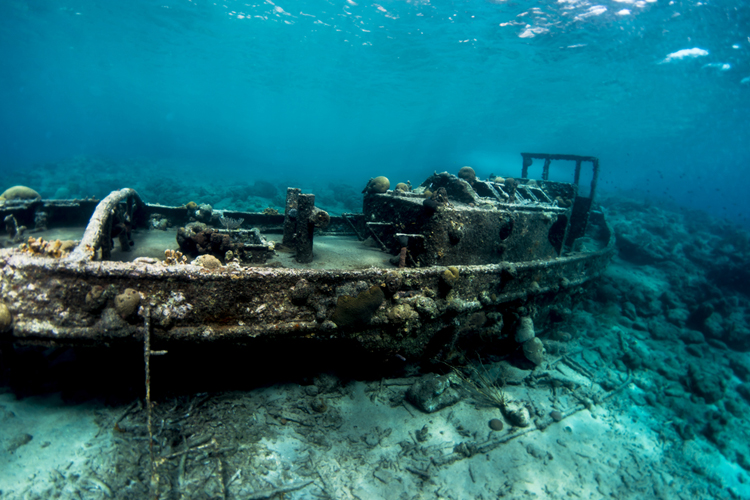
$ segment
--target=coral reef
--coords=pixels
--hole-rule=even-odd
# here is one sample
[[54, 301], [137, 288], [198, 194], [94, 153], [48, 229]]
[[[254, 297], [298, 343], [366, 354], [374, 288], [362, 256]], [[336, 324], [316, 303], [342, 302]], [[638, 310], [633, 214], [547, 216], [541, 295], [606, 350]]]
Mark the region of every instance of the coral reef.
[[476, 176], [475, 172], [473, 168], [468, 166], [464, 166], [458, 171], [457, 177], [464, 180], [470, 184], [474, 184], [476, 180]]
[[127, 320], [133, 318], [138, 310], [141, 301], [141, 297], [137, 290], [131, 288], [127, 288], [120, 294], [116, 295], [114, 299], [115, 309], [118, 315], [123, 319]]
[[85, 297], [85, 301], [86, 309], [93, 312], [98, 312], [106, 306], [109, 296], [109, 294], [105, 288], [99, 285], [93, 285]]
[[7, 306], [4, 302], [0, 302], [0, 333], [6, 332], [6, 331], [10, 330], [12, 323], [12, 316]]
[[165, 258], [163, 262], [166, 265], [170, 265], [187, 264], [187, 257], [179, 251], [170, 249], [165, 249]]
[[244, 218], [237, 218], [237, 219], [225, 216], [222, 215], [219, 219], [219, 221], [224, 228], [228, 230], [232, 230], [240, 228], [243, 222], [244, 222]]
[[41, 195], [33, 189], [25, 186], [18, 185], [7, 189], [0, 196], [0, 202], [4, 201], [21, 200], [28, 200], [41, 199]]
[[197, 265], [209, 270], [213, 270], [220, 269], [222, 266], [221, 261], [212, 255], [208, 254], [204, 254], [195, 259], [192, 263], [193, 265]]
[[343, 295], [338, 298], [336, 309], [331, 319], [338, 327], [345, 327], [368, 323], [374, 314], [383, 302], [385, 298], [383, 291], [380, 286], [373, 286], [368, 289], [361, 292], [355, 297]]
[[385, 193], [390, 188], [390, 182], [385, 176], [379, 176], [374, 178], [370, 179], [368, 183], [362, 192], [363, 193]]
[[165, 231], [171, 226], [168, 218], [164, 214], [153, 213], [148, 217], [147, 228], [156, 230]]
[[535, 337], [524, 343], [522, 347], [525, 357], [535, 365], [540, 366], [544, 360], [545, 350], [544, 346], [542, 342], [539, 338]]
[[535, 337], [535, 332], [533, 322], [531, 318], [527, 316], [523, 316], [525, 317], [520, 318], [519, 323], [516, 329], [515, 338], [516, 342], [522, 344], [527, 341]]
[[37, 238], [29, 237], [28, 242], [21, 245], [20, 249], [33, 255], [40, 255], [58, 258], [62, 258], [73, 250], [76, 246], [77, 242], [70, 240], [60, 241], [62, 240], [44, 241], [41, 237]]

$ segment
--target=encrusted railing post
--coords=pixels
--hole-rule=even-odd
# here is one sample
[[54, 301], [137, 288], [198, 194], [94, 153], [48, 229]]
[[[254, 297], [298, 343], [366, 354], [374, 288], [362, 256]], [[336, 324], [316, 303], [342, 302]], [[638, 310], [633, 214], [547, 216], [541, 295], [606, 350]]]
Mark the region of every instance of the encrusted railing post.
[[129, 187], [113, 192], [99, 202], [87, 226], [81, 241], [65, 260], [76, 262], [94, 260], [97, 249], [102, 248], [102, 260], [108, 260], [111, 255], [111, 245], [113, 226], [113, 219], [120, 203], [126, 202], [126, 216], [132, 219], [135, 211], [145, 207], [145, 205], [136, 191]]
[[282, 243], [296, 252], [295, 259], [301, 263], [308, 263], [313, 261], [313, 236], [315, 227], [326, 228], [331, 220], [327, 212], [314, 206], [316, 196], [312, 194], [302, 194], [298, 188], [288, 188], [285, 213], [284, 232]]

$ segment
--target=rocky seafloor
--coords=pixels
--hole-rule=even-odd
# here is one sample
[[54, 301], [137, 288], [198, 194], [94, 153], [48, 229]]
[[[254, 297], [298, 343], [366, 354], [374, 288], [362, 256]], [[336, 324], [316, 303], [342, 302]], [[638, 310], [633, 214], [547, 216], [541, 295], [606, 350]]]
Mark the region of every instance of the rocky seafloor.
[[[0, 392], [0, 498], [144, 498], [151, 488], [165, 498], [302, 498], [377, 499], [601, 498], [642, 499], [750, 498], [750, 327], [748, 323], [750, 234], [699, 212], [676, 211], [631, 198], [606, 194], [600, 200], [617, 235], [618, 253], [603, 277], [587, 289], [584, 299], [544, 331], [537, 331], [548, 352], [545, 364], [532, 370], [515, 355], [490, 355], [470, 368], [444, 369], [439, 376], [410, 365], [381, 379], [359, 378], [350, 370], [312, 372], [275, 381], [271, 374], [244, 388], [175, 394], [163, 389], [168, 374], [156, 372], [153, 382], [157, 393], [154, 420], [156, 471], [151, 472], [138, 352], [123, 354], [114, 364], [90, 354], [63, 350], [3, 352]], [[435, 382], [437, 376], [455, 395], [453, 403], [429, 414], [407, 392], [416, 385]], [[519, 403], [528, 411], [529, 425], [521, 427], [506, 410], [509, 401]], [[494, 406], [475, 391], [489, 381], [494, 395], [502, 394], [506, 401]], [[233, 380], [260, 372], [248, 362], [232, 371]], [[216, 366], [194, 364], [189, 371], [216, 370]], [[214, 201], [209, 192], [199, 203]], [[180, 203], [192, 194], [179, 192]]]

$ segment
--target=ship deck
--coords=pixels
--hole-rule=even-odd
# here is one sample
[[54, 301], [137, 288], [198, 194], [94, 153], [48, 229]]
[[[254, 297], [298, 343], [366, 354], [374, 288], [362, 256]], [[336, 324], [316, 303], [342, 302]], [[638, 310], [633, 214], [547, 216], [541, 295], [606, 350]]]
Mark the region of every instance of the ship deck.
[[[375, 247], [359, 241], [355, 236], [337, 235], [316, 235], [315, 240], [313, 262], [305, 264], [298, 263], [292, 254], [281, 247], [282, 234], [272, 234], [263, 235], [277, 246], [276, 255], [263, 267], [279, 267], [297, 269], [343, 269], [347, 270], [366, 269], [371, 267], [392, 268], [389, 260], [392, 256]], [[121, 251], [118, 241], [112, 251], [112, 261], [129, 262], [141, 257], [164, 259], [165, 249], [180, 250], [176, 240], [177, 227], [165, 231], [155, 230], [147, 230], [133, 231], [132, 237], [135, 244], [129, 252]], [[40, 238], [46, 241], [63, 240], [80, 240], [86, 227], [56, 227], [43, 231], [28, 232], [27, 237]], [[15, 246], [4, 234], [0, 239], [0, 248], [7, 248]]]

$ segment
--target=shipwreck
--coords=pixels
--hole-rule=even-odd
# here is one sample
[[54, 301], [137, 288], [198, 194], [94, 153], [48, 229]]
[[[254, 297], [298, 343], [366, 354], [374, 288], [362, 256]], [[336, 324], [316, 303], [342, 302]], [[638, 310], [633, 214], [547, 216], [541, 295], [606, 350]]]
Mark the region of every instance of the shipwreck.
[[[564, 313], [585, 284], [602, 273], [614, 252], [614, 236], [602, 210], [594, 203], [600, 162], [595, 157], [523, 153], [521, 177], [477, 179], [471, 169], [433, 174], [417, 187], [400, 185], [391, 190], [387, 180], [373, 179], [364, 190], [362, 212], [332, 215], [315, 206], [315, 196], [289, 187], [284, 213], [220, 211], [192, 203], [175, 208], [145, 203], [133, 189], [118, 190], [101, 200], [8, 200], [0, 209], [7, 229], [0, 255], [0, 341], [18, 344], [66, 345], [115, 345], [120, 342], [246, 344], [280, 341], [346, 342], [403, 359], [445, 359], [465, 341], [498, 341], [523, 353], [530, 362], [539, 363], [545, 348], [534, 332]], [[574, 178], [570, 182], [550, 181], [551, 162], [575, 162]], [[591, 167], [591, 186], [580, 186], [582, 167]], [[535, 159], [543, 166], [537, 180], [528, 176]]]

